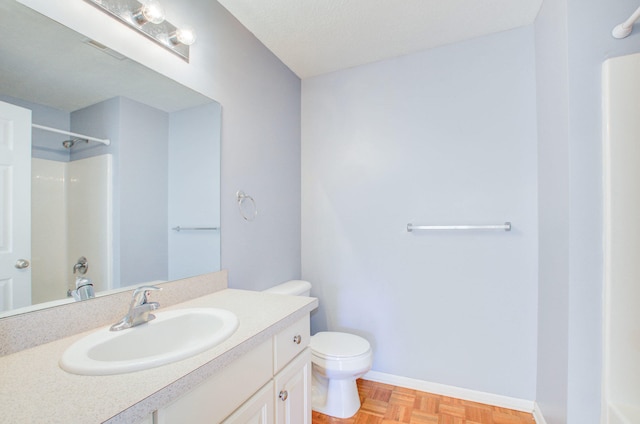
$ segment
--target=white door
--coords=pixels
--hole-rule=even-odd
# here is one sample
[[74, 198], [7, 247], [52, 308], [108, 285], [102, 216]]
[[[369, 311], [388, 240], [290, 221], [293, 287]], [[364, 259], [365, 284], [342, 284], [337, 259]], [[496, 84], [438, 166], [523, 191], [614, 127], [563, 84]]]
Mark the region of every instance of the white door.
[[31, 111], [0, 101], [0, 205], [1, 209], [0, 222], [0, 312], [19, 307], [31, 305], [31, 269], [29, 265], [31, 240], [31, 214], [30, 210], [31, 196]]

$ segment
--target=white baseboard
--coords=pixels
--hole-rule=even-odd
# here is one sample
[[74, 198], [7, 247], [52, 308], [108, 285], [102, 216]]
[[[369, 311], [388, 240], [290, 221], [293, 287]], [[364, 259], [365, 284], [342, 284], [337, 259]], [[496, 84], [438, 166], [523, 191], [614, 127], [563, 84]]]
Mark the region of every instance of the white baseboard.
[[[534, 409], [534, 401], [515, 398], [483, 392], [435, 383], [373, 371], [369, 371], [362, 379], [413, 389], [426, 392], [470, 401], [531, 413]], [[544, 424], [544, 420], [537, 423]]]
[[546, 421], [539, 406], [536, 401], [535, 403], [534, 401], [534, 407], [533, 414], [536, 424], [546, 424]]

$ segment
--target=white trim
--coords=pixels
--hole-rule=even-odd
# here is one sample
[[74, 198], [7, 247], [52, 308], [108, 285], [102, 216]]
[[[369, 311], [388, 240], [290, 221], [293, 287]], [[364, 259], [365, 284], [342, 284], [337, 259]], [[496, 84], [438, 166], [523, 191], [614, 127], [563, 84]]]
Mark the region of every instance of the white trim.
[[364, 375], [363, 379], [422, 391], [485, 404], [531, 413], [534, 409], [534, 401], [510, 397], [467, 389], [405, 377], [393, 375], [375, 371], [370, 371]]
[[610, 383], [610, 357], [611, 335], [610, 329], [611, 317], [611, 250], [612, 218], [611, 153], [611, 138], [609, 132], [608, 118], [611, 107], [609, 84], [611, 80], [611, 59], [607, 59], [602, 66], [601, 86], [602, 106], [602, 175], [603, 187], [602, 191], [603, 203], [602, 215], [603, 229], [603, 257], [602, 320], [601, 324], [602, 338], [601, 409], [600, 423], [608, 423], [608, 410]]
[[536, 401], [534, 404], [533, 414], [536, 424], [547, 424], [539, 405]]

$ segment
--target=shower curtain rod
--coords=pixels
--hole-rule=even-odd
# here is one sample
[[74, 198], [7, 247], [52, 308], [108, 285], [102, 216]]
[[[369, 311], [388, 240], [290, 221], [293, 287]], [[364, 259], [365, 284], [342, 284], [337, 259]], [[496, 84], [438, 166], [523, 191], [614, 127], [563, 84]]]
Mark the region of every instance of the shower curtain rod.
[[634, 24], [640, 17], [640, 7], [638, 7], [634, 13], [624, 22], [616, 26], [612, 31], [613, 37], [619, 39], [624, 38], [630, 35], [633, 29]]
[[102, 139], [84, 135], [54, 128], [40, 125], [36, 124], [32, 124], [32, 127], [35, 128], [47, 131], [80, 138], [101, 143], [106, 145], [110, 145], [110, 139]]

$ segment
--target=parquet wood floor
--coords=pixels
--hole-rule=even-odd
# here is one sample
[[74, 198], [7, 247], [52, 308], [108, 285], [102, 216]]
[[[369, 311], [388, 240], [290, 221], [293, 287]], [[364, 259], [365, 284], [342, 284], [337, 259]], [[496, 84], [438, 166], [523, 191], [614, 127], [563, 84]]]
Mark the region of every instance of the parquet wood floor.
[[362, 406], [358, 413], [353, 418], [343, 419], [334, 418], [312, 411], [312, 424], [399, 424], [403, 423], [416, 424], [535, 424], [532, 414], [443, 396], [431, 394], [410, 389], [359, 379], [357, 383]]

